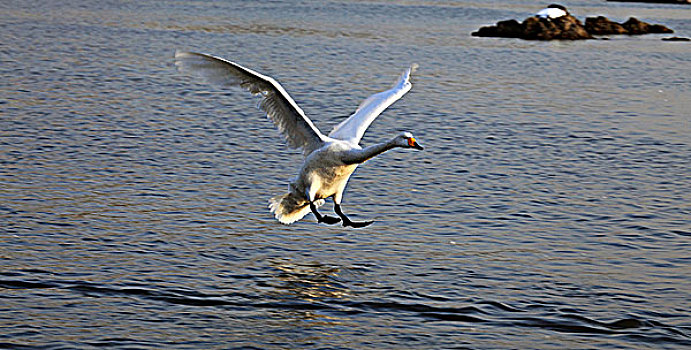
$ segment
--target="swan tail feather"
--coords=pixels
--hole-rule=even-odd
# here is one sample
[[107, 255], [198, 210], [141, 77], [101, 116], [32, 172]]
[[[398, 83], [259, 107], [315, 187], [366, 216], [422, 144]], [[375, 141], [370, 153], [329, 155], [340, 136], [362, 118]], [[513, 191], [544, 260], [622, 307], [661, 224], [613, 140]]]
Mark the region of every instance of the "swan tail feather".
[[[307, 213], [311, 212], [309, 202], [302, 197], [291, 192], [285, 194], [272, 197], [269, 201], [269, 208], [279, 222], [287, 225], [302, 219]], [[316, 206], [320, 206], [324, 204], [324, 200], [319, 200], [314, 202]]]

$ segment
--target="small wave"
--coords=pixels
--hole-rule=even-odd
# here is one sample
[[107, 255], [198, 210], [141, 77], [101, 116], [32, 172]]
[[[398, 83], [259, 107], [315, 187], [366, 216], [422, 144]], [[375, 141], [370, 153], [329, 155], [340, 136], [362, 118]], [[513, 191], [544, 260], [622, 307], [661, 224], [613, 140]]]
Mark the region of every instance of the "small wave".
[[27, 281], [9, 280], [3, 280], [5, 281], [0, 280], [0, 288], [13, 289], [40, 289], [55, 288], [60, 286], [54, 283], [36, 282]]
[[0, 288], [11, 289], [61, 289], [91, 297], [128, 297], [180, 305], [203, 307], [230, 307], [234, 309], [253, 310], [265, 309], [314, 312], [343, 317], [357, 315], [364, 318], [368, 315], [388, 314], [396, 318], [416, 317], [423, 321], [496, 326], [507, 328], [539, 328], [561, 333], [615, 335], [629, 338], [634, 341], [655, 344], [665, 343], [691, 346], [691, 335], [688, 329], [668, 325], [656, 320], [633, 317], [626, 317], [610, 321], [601, 321], [579, 314], [574, 310], [569, 311], [530, 306], [523, 308], [492, 300], [457, 302], [448, 297], [427, 298], [424, 294], [408, 294], [409, 302], [400, 302], [401, 296], [375, 300], [359, 300], [355, 298], [331, 297], [301, 298], [301, 294], [256, 295], [236, 292], [213, 294], [188, 289], [170, 288], [154, 288], [144, 285], [113, 286], [81, 281], [31, 281], [15, 279], [0, 280]]

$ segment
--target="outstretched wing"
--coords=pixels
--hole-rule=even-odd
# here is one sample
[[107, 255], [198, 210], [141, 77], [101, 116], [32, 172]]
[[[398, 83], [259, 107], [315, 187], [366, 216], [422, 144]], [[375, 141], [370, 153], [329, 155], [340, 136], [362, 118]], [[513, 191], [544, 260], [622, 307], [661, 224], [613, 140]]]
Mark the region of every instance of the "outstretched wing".
[[201, 77], [210, 83], [225, 87], [241, 87], [256, 95], [261, 95], [262, 99], [259, 106], [275, 124], [279, 130], [285, 137], [289, 146], [293, 148], [303, 148], [306, 155], [319, 148], [325, 137], [305, 115], [302, 110], [288, 94], [279, 83], [270, 77], [261, 74], [227, 60], [206, 54], [189, 52], [175, 52], [175, 63], [180, 71], [193, 73]]
[[412, 72], [418, 67], [415, 63], [405, 71], [391, 89], [372, 95], [360, 104], [356, 111], [348, 118], [336, 126], [331, 132], [329, 136], [333, 138], [344, 140], [357, 144], [375, 118], [387, 108], [407, 93], [411, 89], [412, 85], [409, 80]]

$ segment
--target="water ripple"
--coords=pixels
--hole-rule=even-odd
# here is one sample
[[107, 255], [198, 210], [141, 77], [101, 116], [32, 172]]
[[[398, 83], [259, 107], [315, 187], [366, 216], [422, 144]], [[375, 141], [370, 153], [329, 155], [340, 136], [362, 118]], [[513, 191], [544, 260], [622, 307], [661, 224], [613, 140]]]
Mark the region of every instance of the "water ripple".
[[[594, 334], [623, 336], [638, 341], [656, 345], [671, 344], [682, 346], [691, 346], [691, 326], [672, 326], [653, 319], [631, 317], [606, 321], [601, 321], [573, 312], [560, 311], [547, 304], [535, 304], [524, 308], [511, 306], [502, 302], [487, 300], [463, 301], [460, 306], [444, 306], [458, 304], [454, 299], [416, 295], [414, 302], [397, 302], [396, 292], [382, 300], [365, 300], [324, 297], [310, 301], [300, 298], [273, 297], [237, 292], [207, 293], [186, 289], [169, 288], [165, 289], [142, 286], [112, 286], [81, 281], [29, 281], [17, 279], [2, 279], [0, 283], [0, 288], [30, 290], [53, 289], [66, 291], [91, 298], [134, 298], [145, 302], [161, 302], [181, 306], [231, 308], [235, 310], [269, 310], [315, 312], [331, 317], [354, 315], [365, 317], [387, 314], [398, 319], [415, 318], [425, 322], [446, 322], [483, 325], [490, 327], [535, 328], [570, 334]], [[98, 343], [105, 344], [110, 343], [124, 346], [128, 341], [112, 339]], [[313, 286], [318, 284], [311, 280]], [[14, 334], [10, 339], [20, 335]]]

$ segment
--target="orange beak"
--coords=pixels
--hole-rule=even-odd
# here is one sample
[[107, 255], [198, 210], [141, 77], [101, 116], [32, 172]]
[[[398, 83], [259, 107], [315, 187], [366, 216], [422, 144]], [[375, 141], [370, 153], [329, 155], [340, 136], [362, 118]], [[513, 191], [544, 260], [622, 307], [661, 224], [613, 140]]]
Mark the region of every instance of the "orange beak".
[[410, 137], [409, 139], [408, 137], [408, 145], [412, 148], [418, 149], [419, 150], [423, 150], [424, 148], [420, 145], [419, 145], [414, 137]]

